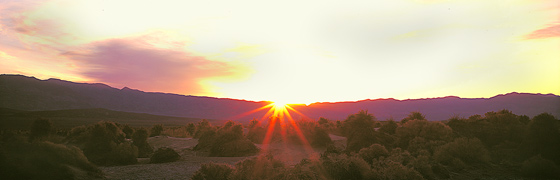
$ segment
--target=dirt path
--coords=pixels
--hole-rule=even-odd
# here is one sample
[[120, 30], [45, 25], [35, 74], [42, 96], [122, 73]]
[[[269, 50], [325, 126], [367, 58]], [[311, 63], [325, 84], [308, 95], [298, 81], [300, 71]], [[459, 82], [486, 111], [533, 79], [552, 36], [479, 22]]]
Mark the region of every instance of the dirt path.
[[[156, 149], [162, 147], [168, 147], [174, 149], [181, 155], [181, 159], [177, 162], [157, 164], [148, 164], [149, 158], [139, 158], [139, 164], [124, 166], [104, 167], [100, 167], [108, 179], [190, 179], [194, 172], [200, 168], [201, 164], [210, 162], [225, 163], [233, 165], [238, 162], [251, 157], [207, 157], [201, 154], [191, 150], [197, 144], [199, 140], [190, 138], [179, 138], [159, 136], [148, 138], [148, 143]], [[315, 148], [310, 151], [302, 145], [287, 145], [280, 143], [270, 144], [267, 152], [271, 152], [276, 158], [281, 159], [288, 165], [294, 165], [300, 162], [304, 158], [308, 158], [314, 156], [318, 157], [324, 150], [324, 148]], [[346, 138], [334, 135], [329, 135], [337, 146], [341, 145], [346, 146]], [[260, 149], [264, 146], [260, 144], [256, 144]]]

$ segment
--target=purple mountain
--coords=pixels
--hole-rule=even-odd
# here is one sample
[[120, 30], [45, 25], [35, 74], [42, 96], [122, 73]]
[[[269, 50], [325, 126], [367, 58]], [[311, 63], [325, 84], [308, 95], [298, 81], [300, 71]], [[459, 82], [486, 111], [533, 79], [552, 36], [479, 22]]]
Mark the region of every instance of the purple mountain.
[[[180, 95], [163, 93], [145, 92], [128, 88], [119, 89], [103, 84], [76, 83], [57, 79], [40, 80], [35, 78], [21, 75], [0, 75], [0, 107], [13, 109], [33, 111], [48, 110], [103, 108], [118, 111], [145, 113], [159, 115], [226, 120], [227, 119], [245, 121], [255, 118], [262, 118], [266, 112], [265, 110], [250, 114], [246, 113], [268, 104], [268, 102], [257, 102], [231, 99]], [[366, 109], [380, 120], [384, 120], [391, 117], [398, 121], [413, 111], [418, 111], [426, 115], [428, 120], [445, 120], [455, 115], [462, 117], [507, 109], [518, 115], [526, 115], [530, 117], [546, 112], [560, 118], [560, 96], [551, 94], [510, 93], [503, 95], [498, 95], [491, 98], [461, 98], [452, 96], [439, 98], [402, 100], [388, 99], [365, 100], [354, 102], [316, 103], [308, 105], [291, 105], [307, 117], [315, 119], [322, 117], [334, 120], [343, 120], [349, 115]], [[296, 118], [303, 118], [296, 113], [291, 113]]]

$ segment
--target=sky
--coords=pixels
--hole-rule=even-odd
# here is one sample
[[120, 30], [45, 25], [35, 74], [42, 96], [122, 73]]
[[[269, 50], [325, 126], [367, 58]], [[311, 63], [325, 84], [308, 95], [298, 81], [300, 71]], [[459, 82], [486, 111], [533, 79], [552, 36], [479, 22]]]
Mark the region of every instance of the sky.
[[239, 0], [234, 1], [104, 0], [0, 0], [0, 74], [21, 74], [42, 79], [55, 78], [78, 82], [104, 83], [117, 88], [127, 87], [146, 91], [262, 101], [279, 101], [287, 103], [300, 103], [350, 101], [384, 98], [408, 99], [456, 96], [467, 98], [490, 97], [511, 92], [542, 93], [560, 94], [560, 0], [429, 0], [303, 1], [289, 0], [277, 1]]

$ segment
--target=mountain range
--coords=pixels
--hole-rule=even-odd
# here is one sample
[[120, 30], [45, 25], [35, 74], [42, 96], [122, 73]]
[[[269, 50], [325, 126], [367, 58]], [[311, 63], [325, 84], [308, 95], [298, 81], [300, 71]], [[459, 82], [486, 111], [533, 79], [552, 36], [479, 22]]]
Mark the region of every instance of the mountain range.
[[[271, 103], [263, 101], [259, 102], [233, 99], [182, 95], [156, 92], [148, 92], [127, 88], [117, 89], [101, 83], [78, 83], [56, 79], [40, 80], [36, 78], [20, 75], [5, 75], [0, 75], [0, 108], [5, 108], [28, 111], [41, 111], [56, 110], [101, 108], [109, 110], [139, 113], [146, 113], [155, 115], [223, 120], [236, 120], [244, 122], [254, 118], [262, 118], [266, 113], [266, 109], [251, 113], [253, 111]], [[463, 98], [451, 96], [436, 98], [400, 100], [394, 99], [379, 99], [348, 102], [315, 103], [308, 105], [289, 105], [301, 113], [291, 113], [296, 118], [307, 118], [316, 119], [323, 117], [333, 120], [344, 120], [348, 115], [356, 113], [361, 110], [366, 110], [381, 120], [389, 118], [400, 120], [413, 111], [418, 111], [424, 114], [428, 120], [446, 120], [453, 116], [466, 117], [476, 114], [482, 115], [487, 112], [507, 109], [518, 115], [526, 115], [530, 117], [546, 112], [558, 117], [560, 116], [560, 96], [552, 94], [541, 94], [519, 93], [514, 92], [487, 98]]]

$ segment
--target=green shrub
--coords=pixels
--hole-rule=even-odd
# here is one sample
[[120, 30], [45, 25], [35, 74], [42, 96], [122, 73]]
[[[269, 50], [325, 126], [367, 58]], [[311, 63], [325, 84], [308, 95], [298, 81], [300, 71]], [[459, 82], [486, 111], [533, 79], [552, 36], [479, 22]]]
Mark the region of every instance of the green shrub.
[[435, 175], [433, 171], [432, 164], [430, 161], [430, 153], [424, 150], [425, 151], [420, 151], [418, 156], [409, 164], [413, 169], [417, 171], [426, 179], [435, 179]]
[[521, 169], [521, 172], [524, 176], [536, 178], [548, 178], [552, 179], [556, 178], [560, 178], [559, 170], [555, 163], [553, 161], [546, 159], [542, 158], [539, 154], [523, 162]]
[[88, 161], [80, 149], [73, 146], [67, 146], [59, 144], [54, 144], [50, 142], [17, 143], [3, 144], [0, 148], [0, 179], [75, 179], [79, 177], [88, 179], [101, 178], [102, 174], [98, 168]]
[[328, 133], [323, 127], [317, 126], [316, 126], [313, 131], [310, 138], [311, 144], [312, 146], [317, 147], [326, 147], [331, 144], [333, 144], [333, 142]]
[[348, 156], [344, 154], [340, 155], [333, 154], [321, 157], [321, 164], [328, 176], [332, 179], [367, 179], [367, 177], [371, 176], [371, 170], [370, 166], [367, 162], [360, 158], [353, 156]]
[[210, 156], [225, 157], [237, 157], [248, 156], [253, 155], [259, 151], [259, 150], [250, 140], [246, 139], [238, 139], [234, 140], [225, 142], [216, 142], [212, 147], [210, 150]]
[[148, 157], [152, 152], [153, 154], [153, 148], [147, 143], [148, 134], [147, 130], [143, 128], [136, 130], [132, 135], [133, 146], [134, 144], [138, 149], [138, 157]]
[[161, 135], [161, 134], [163, 131], [164, 130], [163, 125], [159, 124], [155, 124], [157, 125], [153, 125], [150, 129], [150, 137], [158, 136]]
[[399, 139], [398, 140], [398, 146], [404, 149], [408, 149], [409, 144], [412, 139], [419, 137], [424, 138], [427, 142], [432, 141], [444, 141], [448, 142], [452, 137], [452, 129], [448, 126], [440, 122], [432, 122], [425, 120], [420, 120], [414, 119], [404, 123], [402, 127], [398, 127], [396, 130], [396, 135]]
[[421, 137], [416, 137], [409, 141], [409, 142], [407, 150], [413, 154], [416, 154], [421, 151], [425, 150], [429, 152], [430, 153], [434, 153], [435, 149], [438, 147], [443, 145], [447, 143], [446, 141], [440, 140], [426, 140], [425, 138]]
[[201, 138], [203, 135], [208, 133], [208, 131], [215, 131], [215, 128], [211, 125], [209, 121], [205, 119], [204, 119], [199, 122], [198, 122], [196, 126], [196, 130], [193, 137], [196, 138]]
[[131, 139], [134, 132], [134, 129], [133, 129], [127, 124], [123, 125], [118, 126], [122, 129], [122, 130], [125, 135], [125, 138], [130, 139]]
[[402, 119], [400, 122], [403, 126], [405, 124], [409, 121], [414, 120], [426, 120], [424, 115], [421, 113], [417, 111], [412, 111], [414, 112], [410, 112], [408, 116]]
[[235, 168], [231, 176], [230, 176], [232, 180], [249, 180], [272, 179], [279, 179], [286, 170], [286, 167], [282, 161], [276, 159], [271, 155], [263, 155], [253, 158], [247, 159], [236, 164], [235, 163]]
[[130, 143], [120, 143], [114, 148], [113, 148], [111, 152], [107, 154], [107, 157], [103, 159], [110, 161], [106, 161], [107, 166], [108, 165], [125, 165], [134, 164], [138, 162], [137, 160], [138, 154], [138, 148]]
[[191, 179], [194, 180], [225, 180], [229, 178], [233, 171], [233, 169], [230, 165], [224, 164], [219, 164], [211, 162], [210, 163], [206, 163], [201, 165], [201, 168], [194, 173]]
[[[458, 166], [462, 166], [461, 161], [468, 164], [479, 163], [489, 163], [490, 159], [489, 153], [480, 140], [473, 138], [470, 139], [466, 138], [459, 138], [454, 141], [446, 144], [436, 149], [434, 156], [435, 160], [441, 163], [445, 164]], [[461, 162], [457, 161], [460, 160]]]
[[300, 163], [296, 164], [293, 168], [289, 168], [286, 172], [282, 173], [281, 179], [288, 180], [299, 180], [304, 179], [309, 180], [313, 179], [314, 180], [325, 179], [325, 177], [321, 177], [319, 169], [317, 166], [317, 162], [311, 162], [310, 160], [306, 159], [302, 159]]
[[163, 147], [161, 148], [160, 148], [156, 151], [154, 153], [150, 159], [150, 163], [159, 163], [172, 162], [176, 161], [180, 159], [180, 155], [174, 150], [170, 148]]
[[86, 127], [77, 127], [72, 129], [67, 141], [81, 148], [89, 161], [99, 165], [109, 166], [112, 165], [125, 165], [137, 163], [136, 157], [138, 156], [138, 148], [125, 140], [125, 135], [119, 127], [119, 126], [112, 122], [103, 121]]
[[196, 129], [196, 125], [195, 127], [194, 123], [188, 123], [186, 127], [185, 128], [185, 129], [189, 136], [194, 136], [195, 131]]
[[420, 173], [409, 167], [403, 165], [403, 164], [396, 162], [388, 160], [383, 160], [379, 161], [376, 161], [373, 166], [374, 167], [372, 171], [373, 171], [370, 175], [369, 179], [385, 179], [390, 180], [394, 179], [413, 180], [420, 180], [424, 179]]
[[540, 154], [545, 158], [553, 161], [556, 163], [560, 163], [560, 122], [557, 118], [550, 114], [546, 113], [542, 113], [534, 117], [531, 121], [528, 126], [528, 134], [524, 144], [529, 154], [534, 155]]
[[391, 150], [389, 157], [385, 158], [387, 159], [396, 162], [400, 163], [406, 166], [407, 165], [415, 159], [409, 152], [400, 148], [395, 148]]
[[254, 144], [243, 135], [243, 126], [239, 123], [231, 121], [228, 121], [220, 128], [214, 131], [213, 128], [208, 128], [205, 130], [203, 135], [200, 135], [199, 142], [194, 148], [194, 150], [210, 151], [210, 156], [235, 157], [252, 155], [258, 152], [259, 150]]
[[249, 126], [247, 135], [246, 136], [249, 140], [253, 142], [258, 144], [262, 144], [264, 140], [266, 133], [266, 129], [260, 126], [260, 123], [253, 125], [251, 125], [253, 123], [259, 121], [253, 120], [252, 120], [250, 126]]
[[396, 128], [397, 130], [398, 124], [392, 119], [390, 119], [378, 129], [380, 130], [378, 131], [393, 135], [394, 133], [395, 135]]
[[375, 132], [374, 125], [376, 120], [374, 116], [362, 110], [359, 113], [348, 116], [346, 120], [344, 120], [342, 127], [343, 133], [347, 138], [347, 150], [352, 152], [356, 152], [363, 148], [369, 147], [371, 145], [375, 143], [379, 143], [379, 139], [376, 135], [376, 130]]
[[367, 162], [371, 164], [374, 160], [379, 158], [382, 157], [386, 157], [390, 154], [389, 153], [386, 148], [382, 145], [378, 144], [374, 144], [370, 146], [371, 147], [361, 149], [358, 154], [358, 156]]

